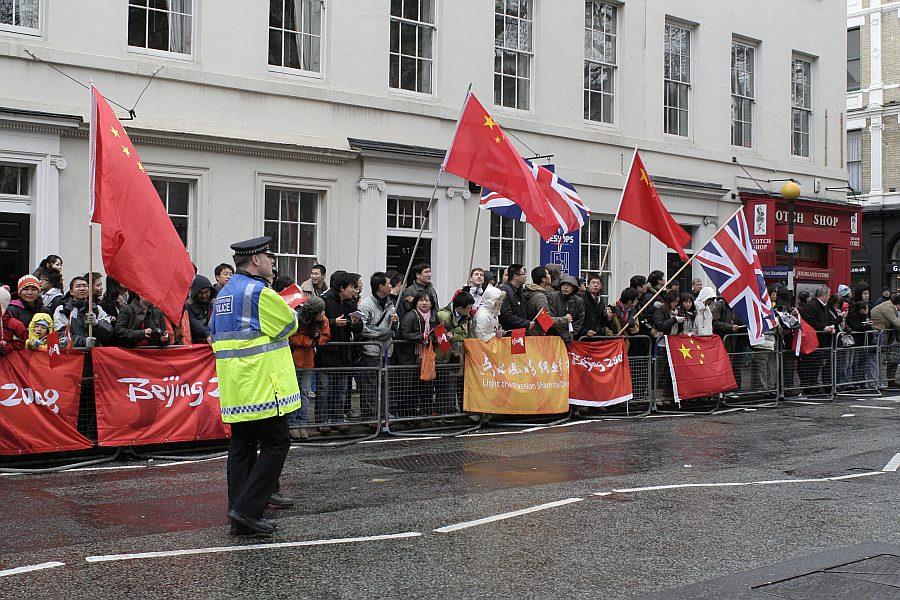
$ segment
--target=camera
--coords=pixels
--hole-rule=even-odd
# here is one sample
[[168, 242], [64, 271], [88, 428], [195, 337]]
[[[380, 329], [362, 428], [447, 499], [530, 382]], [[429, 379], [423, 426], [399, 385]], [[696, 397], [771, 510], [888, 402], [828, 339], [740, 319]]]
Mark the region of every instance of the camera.
[[162, 337], [166, 335], [167, 331], [161, 328], [153, 328], [150, 335], [150, 339], [156, 341], [160, 341]]

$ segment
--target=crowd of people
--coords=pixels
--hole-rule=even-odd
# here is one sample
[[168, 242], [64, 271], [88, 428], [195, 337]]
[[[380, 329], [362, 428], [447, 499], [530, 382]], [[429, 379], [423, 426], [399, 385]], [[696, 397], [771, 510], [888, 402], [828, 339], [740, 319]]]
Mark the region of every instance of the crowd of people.
[[[476, 338], [485, 341], [523, 329], [527, 335], [555, 335], [567, 342], [575, 339], [626, 335], [629, 356], [656, 355], [661, 335], [721, 335], [725, 340], [739, 389], [747, 366], [753, 390], [775, 389], [778, 375], [774, 350], [792, 348], [803, 318], [817, 331], [819, 347], [869, 345], [871, 330], [900, 332], [900, 296], [886, 287], [878, 299], [871, 298], [869, 288], [840, 286], [835, 294], [826, 286], [799, 295], [796, 305], [791, 291], [777, 284], [768, 288], [778, 319], [778, 327], [767, 333], [759, 344], [749, 345], [745, 326], [727, 303], [697, 277], [686, 291], [660, 271], [632, 276], [616, 302], [605, 302], [601, 274], [591, 272], [582, 280], [562, 273], [558, 265], [537, 266], [529, 271], [521, 264], [513, 264], [497, 273], [478, 267], [471, 269], [468, 280], [442, 303], [433, 284], [430, 264], [413, 265], [408, 282], [396, 271], [376, 272], [369, 277], [368, 294], [363, 298], [363, 275], [314, 265], [299, 288], [309, 299], [297, 309], [300, 326], [290, 343], [304, 401], [289, 421], [294, 439], [308, 438], [310, 399], [316, 397], [315, 423], [323, 423], [319, 432], [341, 431], [353, 421], [375, 419], [380, 370], [385, 364], [410, 367], [390, 410], [394, 417], [430, 416], [461, 405], [460, 371], [439, 367], [461, 363], [463, 339]], [[209, 343], [209, 324], [215, 297], [236, 270], [225, 262], [214, 269], [214, 282], [199, 273], [194, 279], [179, 323], [170, 322], [157, 307], [111, 278], [92, 273], [72, 277], [63, 289], [63, 259], [51, 254], [34, 271], [19, 278], [15, 291], [0, 286], [0, 307], [2, 311], [0, 355], [19, 350], [46, 351], [48, 334], [58, 332], [61, 344], [77, 347], [109, 346], [134, 347]], [[827, 354], [814, 352], [796, 357], [786, 351], [783, 362], [784, 388], [807, 394], [831, 385]], [[856, 381], [876, 381], [874, 354], [844, 352], [836, 369], [836, 385], [851, 387]], [[434, 350], [437, 378], [423, 382], [415, 369], [427, 347]], [[295, 283], [291, 277], [275, 275], [270, 285], [277, 293]], [[435, 337], [439, 324], [449, 333], [450, 350], [442, 352]], [[888, 385], [893, 386], [899, 357], [888, 357]], [[666, 369], [661, 369], [658, 388], [671, 389]], [[359, 390], [358, 409], [350, 405], [351, 389]]]

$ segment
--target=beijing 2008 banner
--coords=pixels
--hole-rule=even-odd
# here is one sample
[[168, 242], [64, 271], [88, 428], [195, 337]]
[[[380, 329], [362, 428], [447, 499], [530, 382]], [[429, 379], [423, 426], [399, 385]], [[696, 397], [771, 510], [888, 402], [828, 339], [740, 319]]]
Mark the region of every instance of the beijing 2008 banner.
[[76, 430], [79, 405], [79, 399], [84, 359], [84, 354], [73, 353], [60, 365], [50, 371], [48, 353], [23, 350], [10, 353], [0, 359], [0, 455], [15, 455], [76, 450], [89, 448], [94, 444]]
[[98, 435], [98, 443], [102, 446], [121, 446], [227, 438], [231, 434], [229, 428], [221, 422], [215, 359], [210, 346], [202, 345], [178, 348], [154, 349], [97, 348], [92, 351], [95, 379], [95, 389]]
[[633, 396], [630, 370], [624, 338], [615, 340], [586, 342], [571, 342], [568, 346], [570, 365], [570, 380], [569, 403], [575, 405], [597, 407], [612, 405], [630, 400]]
[[512, 355], [511, 350], [511, 338], [495, 338], [487, 342], [475, 339], [465, 339], [465, 378], [464, 409], [470, 412], [525, 415], [565, 413], [568, 409], [569, 383], [569, 363], [564, 343], [558, 336], [538, 337], [525, 337], [525, 353]]

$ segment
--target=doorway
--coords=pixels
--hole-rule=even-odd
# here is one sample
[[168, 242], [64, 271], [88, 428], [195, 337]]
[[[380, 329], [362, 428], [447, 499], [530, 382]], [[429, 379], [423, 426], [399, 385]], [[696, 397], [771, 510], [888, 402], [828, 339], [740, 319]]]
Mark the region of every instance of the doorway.
[[17, 280], [23, 275], [31, 272], [29, 261], [30, 235], [30, 215], [14, 213], [0, 213], [0, 283], [9, 285], [11, 289], [16, 289]]
[[404, 275], [406, 270], [411, 264], [415, 265], [421, 262], [431, 263], [431, 239], [423, 237], [420, 241], [414, 259], [410, 261], [416, 238], [404, 236], [387, 236], [387, 244], [386, 271], [394, 270]]

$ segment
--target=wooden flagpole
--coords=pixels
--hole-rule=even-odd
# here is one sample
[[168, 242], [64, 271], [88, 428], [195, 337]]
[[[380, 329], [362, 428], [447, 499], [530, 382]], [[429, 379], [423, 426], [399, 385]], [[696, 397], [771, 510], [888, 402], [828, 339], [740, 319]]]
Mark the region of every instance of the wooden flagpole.
[[[710, 241], [730, 223], [742, 209], [742, 206], [734, 212], [700, 248], [704, 248]], [[665, 288], [660, 287], [647, 303], [639, 309], [637, 313], [632, 318], [636, 320], [639, 315], [643, 313], [646, 308], [651, 305], [656, 298], [660, 295]], [[670, 281], [677, 278], [684, 270], [687, 266], [691, 264], [700, 251], [693, 254], [682, 266], [675, 274], [666, 280]], [[628, 327], [627, 322], [616, 335], [621, 335]]]

